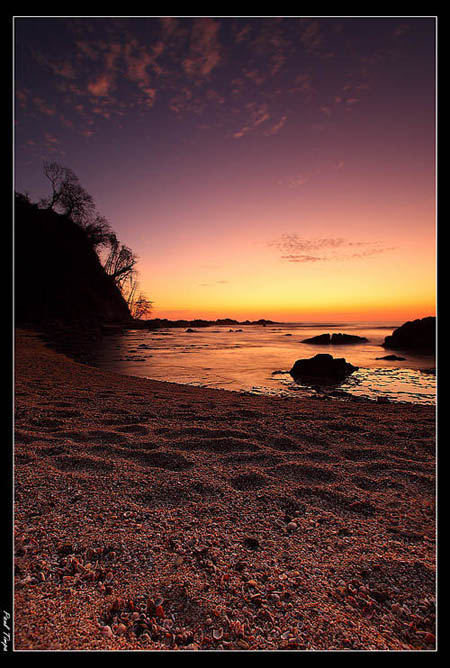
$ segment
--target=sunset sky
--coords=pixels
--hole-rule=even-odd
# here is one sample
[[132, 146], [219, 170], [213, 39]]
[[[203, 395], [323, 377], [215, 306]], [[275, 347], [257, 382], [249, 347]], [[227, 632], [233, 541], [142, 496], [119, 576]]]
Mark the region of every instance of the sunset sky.
[[122, 241], [137, 253], [141, 288], [154, 303], [153, 317], [185, 318], [204, 317], [268, 318], [293, 321], [404, 320], [435, 314], [435, 18], [236, 18], [16, 18], [14, 28], [15, 52], [15, 190], [28, 193], [34, 202], [50, 192], [42, 171], [42, 160], [51, 160], [72, 168]]

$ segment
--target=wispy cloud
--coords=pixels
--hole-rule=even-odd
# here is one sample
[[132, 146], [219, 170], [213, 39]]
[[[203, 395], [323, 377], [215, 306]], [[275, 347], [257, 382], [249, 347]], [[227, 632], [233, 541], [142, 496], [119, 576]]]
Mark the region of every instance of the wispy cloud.
[[198, 285], [201, 287], [212, 287], [216, 285], [224, 285], [229, 283], [229, 281], [227, 280], [217, 280], [215, 281], [202, 283]]
[[237, 139], [256, 129], [271, 118], [268, 108], [268, 103], [263, 103], [251, 102], [247, 104], [245, 108], [248, 114], [247, 123], [234, 133], [233, 137]]
[[278, 122], [264, 132], [266, 136], [272, 135], [276, 135], [282, 129], [285, 124], [287, 120], [287, 115], [285, 115], [281, 117], [281, 118]]
[[280, 258], [285, 261], [296, 263], [307, 263], [337, 261], [368, 258], [390, 251], [396, 248], [384, 246], [381, 241], [350, 241], [341, 237], [329, 237], [309, 238], [301, 237], [296, 234], [285, 234], [279, 238], [268, 242], [269, 246], [276, 248], [281, 252]]

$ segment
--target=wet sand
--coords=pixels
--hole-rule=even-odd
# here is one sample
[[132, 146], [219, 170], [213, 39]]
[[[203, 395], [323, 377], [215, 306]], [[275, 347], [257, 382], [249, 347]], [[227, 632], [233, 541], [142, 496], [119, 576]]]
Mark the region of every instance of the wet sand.
[[433, 650], [435, 645], [435, 415], [432, 406], [252, 396], [110, 374], [73, 361], [45, 346], [35, 333], [19, 331], [16, 338], [15, 403], [15, 649], [154, 650], [334, 650]]

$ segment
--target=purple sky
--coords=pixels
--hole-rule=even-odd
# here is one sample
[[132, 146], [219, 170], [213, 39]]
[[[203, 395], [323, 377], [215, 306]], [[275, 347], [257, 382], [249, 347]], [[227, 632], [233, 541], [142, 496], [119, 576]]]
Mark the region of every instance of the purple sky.
[[138, 253], [141, 288], [155, 301], [155, 316], [274, 316], [300, 320], [312, 316], [378, 319], [427, 315], [434, 309], [435, 191], [435, 18], [426, 18], [119, 18], [15, 18], [15, 144], [16, 190], [27, 191], [35, 201], [49, 192], [42, 171], [42, 160], [54, 160], [73, 169], [121, 240]]

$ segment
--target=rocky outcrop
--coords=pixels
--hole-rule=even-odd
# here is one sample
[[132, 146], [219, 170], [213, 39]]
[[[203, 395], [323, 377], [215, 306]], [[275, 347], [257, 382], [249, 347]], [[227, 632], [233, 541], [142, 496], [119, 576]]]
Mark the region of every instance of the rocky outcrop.
[[69, 219], [52, 211], [40, 209], [19, 196], [16, 200], [14, 225], [15, 233], [15, 315], [17, 324], [30, 324], [58, 326], [98, 326], [102, 323], [127, 322], [131, 320], [128, 307], [112, 278], [106, 274], [95, 251], [89, 241], [84, 230]]
[[430, 317], [409, 321], [393, 331], [392, 335], [385, 337], [384, 343], [382, 344], [385, 348], [394, 349], [415, 350], [427, 352], [434, 352], [435, 348], [436, 332], [436, 317]]
[[318, 345], [335, 345], [352, 344], [366, 342], [369, 340], [365, 337], [361, 337], [356, 335], [352, 335], [340, 333], [334, 333], [331, 335], [328, 333], [309, 338], [301, 341], [303, 343]]
[[333, 356], [328, 354], [318, 354], [312, 358], [297, 360], [289, 372], [294, 379], [313, 379], [332, 382], [342, 380], [359, 368], [349, 363], [343, 358], [333, 358]]

